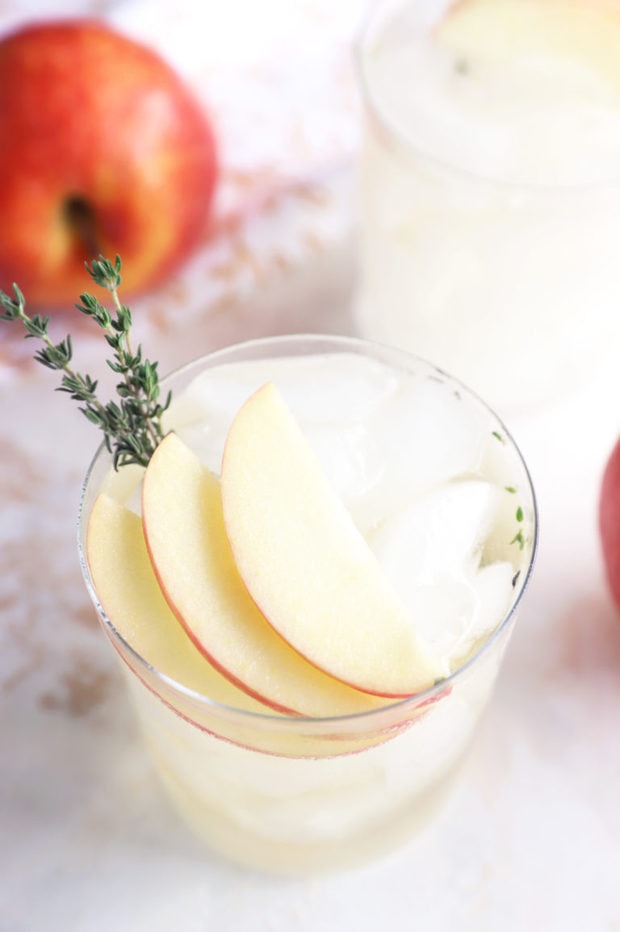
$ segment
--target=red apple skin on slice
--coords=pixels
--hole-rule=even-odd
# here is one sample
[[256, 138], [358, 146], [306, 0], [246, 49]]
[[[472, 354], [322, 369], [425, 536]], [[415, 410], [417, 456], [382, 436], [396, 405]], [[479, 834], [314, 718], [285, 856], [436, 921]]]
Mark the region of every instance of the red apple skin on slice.
[[257, 391], [240, 409], [230, 428], [223, 455], [221, 485], [226, 529], [238, 571], [257, 605], [279, 634], [308, 660], [337, 679], [366, 692], [389, 697], [406, 697], [432, 685], [439, 676], [416, 639], [412, 621], [384, 576], [370, 548], [329, 483], [305, 437], [273, 384], [269, 383]]
[[175, 681], [223, 705], [256, 713], [269, 714], [271, 710], [238, 689], [215, 669], [189, 639], [163, 597], [151, 565], [144, 539], [140, 517], [103, 493], [95, 500], [88, 524], [86, 547], [87, 560], [96, 594], [107, 617], [118, 633], [132, 649], [150, 665]]
[[169, 434], [156, 450], [146, 470], [143, 486], [142, 517], [145, 538], [152, 563], [164, 597], [189, 636], [215, 667], [239, 687], [279, 711], [319, 718], [362, 712], [383, 706], [386, 702], [347, 686], [315, 668], [285, 642], [264, 617], [250, 596], [236, 568], [224, 526], [219, 481], [182, 442], [175, 434]]

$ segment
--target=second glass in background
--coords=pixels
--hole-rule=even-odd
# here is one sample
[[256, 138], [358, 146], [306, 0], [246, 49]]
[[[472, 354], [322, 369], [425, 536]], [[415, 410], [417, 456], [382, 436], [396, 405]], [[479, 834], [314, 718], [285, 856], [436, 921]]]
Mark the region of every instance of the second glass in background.
[[377, 3], [359, 44], [359, 71], [365, 103], [364, 145], [360, 168], [361, 216], [361, 288], [356, 309], [362, 335], [421, 355], [460, 378], [500, 409], [525, 407], [549, 399], [586, 380], [618, 338], [617, 244], [620, 238], [620, 83], [614, 86], [605, 50], [620, 42], [620, 19], [582, 2], [548, 4], [540, 0], [467, 0], [455, 5], [445, 0]]

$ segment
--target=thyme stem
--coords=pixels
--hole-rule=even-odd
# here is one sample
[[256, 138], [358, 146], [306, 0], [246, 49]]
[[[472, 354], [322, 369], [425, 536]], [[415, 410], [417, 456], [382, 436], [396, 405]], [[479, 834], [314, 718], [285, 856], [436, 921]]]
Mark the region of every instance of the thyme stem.
[[121, 260], [117, 255], [114, 263], [101, 256], [85, 268], [95, 283], [110, 292], [115, 312], [111, 314], [93, 295], [84, 292], [76, 306], [79, 311], [94, 319], [104, 333], [105, 339], [113, 352], [106, 364], [121, 377], [116, 386], [117, 399], [103, 404], [96, 395], [97, 381], [76, 371], [71, 365], [73, 350], [70, 334], [56, 345], [48, 335], [49, 318], [38, 315], [31, 317], [27, 314], [25, 298], [17, 285], [13, 285], [14, 299], [0, 289], [0, 319], [9, 321], [20, 320], [26, 330], [25, 338], [38, 338], [44, 346], [35, 352], [34, 358], [43, 365], [63, 373], [59, 390], [67, 392], [75, 400], [82, 403], [80, 409], [84, 416], [103, 431], [106, 445], [113, 457], [114, 469], [131, 463], [146, 466], [163, 436], [161, 419], [171, 400], [170, 393], [163, 404], [159, 402], [160, 388], [156, 363], [143, 359], [141, 346], [133, 350], [130, 335], [132, 322], [130, 309], [121, 303], [118, 292], [121, 281]]

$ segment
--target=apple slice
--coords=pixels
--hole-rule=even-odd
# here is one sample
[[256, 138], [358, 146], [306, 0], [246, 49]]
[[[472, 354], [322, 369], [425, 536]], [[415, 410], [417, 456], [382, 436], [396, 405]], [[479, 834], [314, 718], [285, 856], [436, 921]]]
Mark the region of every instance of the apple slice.
[[221, 481], [224, 518], [236, 565], [253, 599], [282, 637], [320, 669], [359, 689], [382, 696], [407, 696], [433, 684], [439, 673], [419, 646], [412, 620], [386, 580], [374, 555], [329, 483], [302, 432], [272, 382], [262, 387], [242, 406], [231, 425], [224, 450]]
[[551, 64], [584, 79], [588, 71], [605, 79], [617, 88], [620, 81], [620, 13], [614, 5], [600, 0], [577, 0], [571, 3], [561, 3], [556, 0], [462, 0], [454, 4], [439, 25], [436, 35], [440, 44], [473, 61], [495, 61], [507, 66], [518, 61], [524, 65], [544, 66], [543, 77], [548, 75]]
[[195, 647], [182, 628], [163, 597], [152, 569], [144, 540], [140, 518], [105, 494], [100, 494], [94, 504], [88, 524], [86, 547], [87, 559], [96, 593], [104, 612], [121, 637], [148, 663], [174, 680], [224, 705], [264, 714], [271, 711], [236, 687], [216, 670]]
[[169, 434], [156, 450], [146, 470], [143, 487], [142, 511], [144, 532], [152, 563], [163, 593], [171, 608], [196, 645], [220, 671], [238, 686], [276, 709], [316, 717], [324, 717], [366, 711], [386, 703], [342, 684], [311, 665], [282, 639], [264, 617], [250, 596], [236, 568], [224, 526], [219, 481], [182, 442], [175, 434]]

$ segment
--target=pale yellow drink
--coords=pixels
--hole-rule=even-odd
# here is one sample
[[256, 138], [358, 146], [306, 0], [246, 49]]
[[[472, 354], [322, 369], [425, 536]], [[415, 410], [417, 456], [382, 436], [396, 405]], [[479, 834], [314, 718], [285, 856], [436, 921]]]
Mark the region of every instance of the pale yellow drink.
[[[169, 657], [156, 670], [112, 625], [100, 606], [85, 559], [83, 571], [108, 635], [119, 653], [153, 763], [175, 807], [213, 849], [234, 860], [265, 870], [296, 873], [352, 866], [391, 848], [427, 821], [452, 780], [496, 679], [533, 558], [536, 532], [535, 502], [526, 469], [504, 426], [460, 385], [416, 359], [358, 341], [317, 337], [291, 337], [257, 342], [215, 354], [179, 372], [169, 383], [176, 394], [168, 423], [216, 474], [230, 421], [246, 398], [268, 379], [275, 382], [310, 441], [329, 478], [409, 609], [421, 639], [440, 665], [440, 681], [420, 695], [360, 714], [317, 719], [227, 707], [171, 678]], [[139, 513], [139, 471], [111, 475], [108, 456], [100, 452], [86, 482], [81, 520], [82, 547], [93, 502], [102, 486], [120, 502]]]

